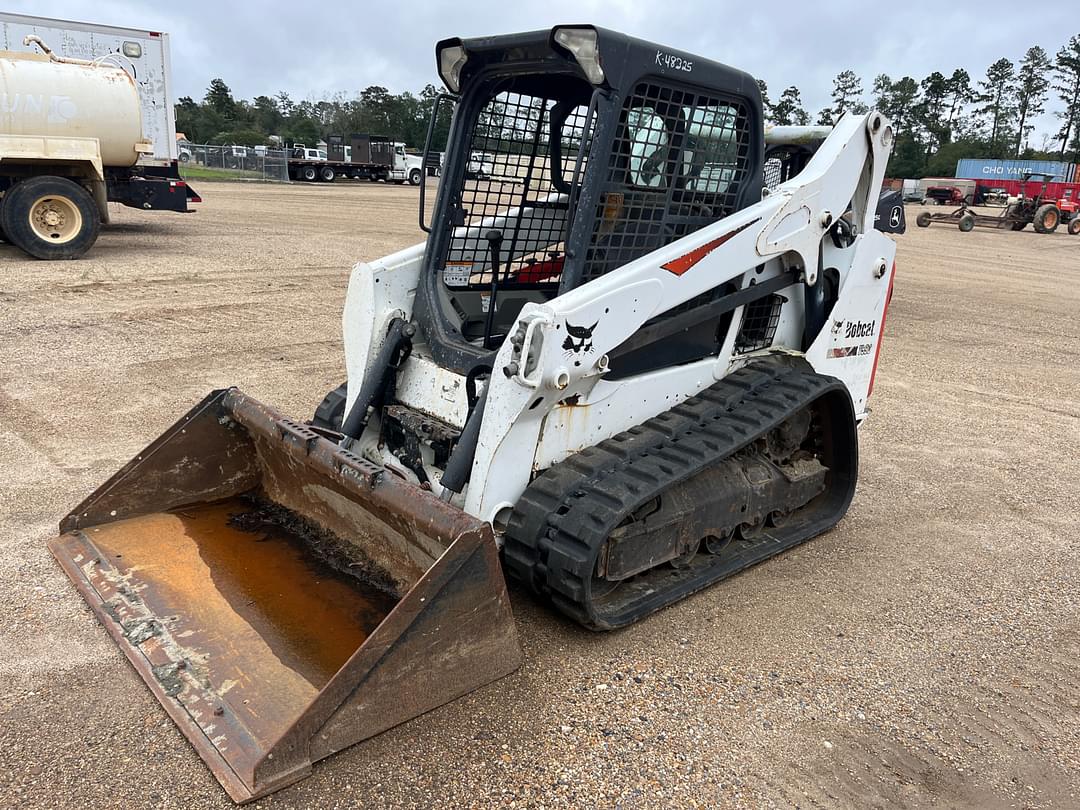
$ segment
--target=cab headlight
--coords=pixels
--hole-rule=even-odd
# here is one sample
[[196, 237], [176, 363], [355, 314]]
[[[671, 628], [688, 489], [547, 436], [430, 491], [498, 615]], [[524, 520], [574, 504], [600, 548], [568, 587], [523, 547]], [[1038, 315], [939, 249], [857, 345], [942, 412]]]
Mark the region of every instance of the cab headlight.
[[439, 51], [438, 58], [439, 73], [446, 86], [454, 93], [460, 92], [461, 80], [461, 72], [469, 57], [461, 44], [451, 44], [444, 47]]
[[572, 55], [584, 72], [588, 81], [594, 85], [601, 85], [605, 79], [605, 75], [601, 65], [598, 49], [598, 34], [593, 28], [556, 28], [553, 37], [555, 42], [566, 50]]

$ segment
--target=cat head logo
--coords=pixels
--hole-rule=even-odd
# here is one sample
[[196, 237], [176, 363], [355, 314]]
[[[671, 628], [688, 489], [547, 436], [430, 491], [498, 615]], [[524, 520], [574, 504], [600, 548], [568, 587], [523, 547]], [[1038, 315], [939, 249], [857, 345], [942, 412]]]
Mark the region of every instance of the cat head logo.
[[567, 336], [563, 343], [563, 348], [567, 353], [580, 354], [585, 354], [593, 350], [593, 343], [592, 339], [593, 333], [598, 324], [598, 321], [590, 326], [575, 326], [566, 321], [565, 323]]

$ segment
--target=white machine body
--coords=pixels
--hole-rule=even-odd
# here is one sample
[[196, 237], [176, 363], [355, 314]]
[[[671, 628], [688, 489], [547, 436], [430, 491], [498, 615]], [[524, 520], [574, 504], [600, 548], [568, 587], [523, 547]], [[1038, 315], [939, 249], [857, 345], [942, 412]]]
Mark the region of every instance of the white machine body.
[[[840, 379], [848, 388], [859, 422], [866, 416], [894, 272], [895, 242], [874, 228], [875, 209], [893, 139], [892, 128], [881, 114], [843, 117], [798, 176], [764, 194], [763, 200], [542, 304], [526, 303], [510, 333], [521, 335], [520, 349], [507, 340], [498, 352], [469, 484], [452, 499], [469, 513], [498, 527], [536, 473], [679, 404], [753, 359], [775, 351], [803, 355], [817, 372]], [[802, 267], [801, 279], [779, 293], [798, 304], [807, 286], [820, 283], [817, 267], [834, 268], [839, 274], [839, 293], [825, 328], [805, 352], [794, 352], [803, 330], [802, 306], [784, 306], [771, 346], [746, 355], [735, 352], [734, 329], [718, 355], [616, 381], [605, 380], [608, 353], [640, 329], [645, 322], [730, 279], [742, 277], [744, 286], [761, 282]], [[425, 248], [423, 242], [374, 262], [357, 264], [352, 271], [343, 318], [348, 387], [347, 413], [394, 317], [410, 317]], [[460, 429], [467, 416], [465, 377], [437, 365], [418, 343], [399, 371], [395, 391], [399, 402]], [[372, 460], [412, 477], [371, 438], [378, 434], [377, 416], [361, 441], [362, 451]], [[574, 352], [565, 349], [567, 324], [596, 324], [589, 344]], [[847, 211], [854, 235], [850, 244], [838, 249], [827, 236], [830, 225]], [[796, 142], [819, 134], [817, 129], [776, 128], [766, 135], [768, 143]], [[482, 229], [499, 228], [517, 212], [483, 222]], [[428, 468], [432, 488], [438, 493], [440, 470]], [[741, 306], [732, 316], [737, 323], [743, 315]]]

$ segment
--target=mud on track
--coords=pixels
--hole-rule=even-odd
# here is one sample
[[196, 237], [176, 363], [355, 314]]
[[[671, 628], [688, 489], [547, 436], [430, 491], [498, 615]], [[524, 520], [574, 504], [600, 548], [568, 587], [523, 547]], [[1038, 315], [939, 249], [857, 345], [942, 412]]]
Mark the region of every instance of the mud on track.
[[[526, 655], [525, 667], [506, 679], [317, 765], [313, 777], [262, 802], [273, 807], [522, 805], [655, 807], [716, 805], [1058, 807], [1080, 804], [1080, 370], [1080, 238], [935, 227], [899, 237], [898, 275], [870, 418], [861, 431], [861, 481], [852, 510], [837, 530], [625, 631], [597, 636], [571, 626], [518, 590], [511, 592]], [[294, 416], [307, 417], [325, 391], [341, 382], [340, 311], [350, 266], [418, 241], [415, 188], [341, 182], [328, 186], [201, 185], [206, 202], [191, 216], [119, 210], [88, 258], [63, 265], [29, 261], [0, 244], [0, 675], [0, 806], [229, 806], [227, 797], [90, 615], [43, 546], [64, 513], [212, 388], [232, 384]]]

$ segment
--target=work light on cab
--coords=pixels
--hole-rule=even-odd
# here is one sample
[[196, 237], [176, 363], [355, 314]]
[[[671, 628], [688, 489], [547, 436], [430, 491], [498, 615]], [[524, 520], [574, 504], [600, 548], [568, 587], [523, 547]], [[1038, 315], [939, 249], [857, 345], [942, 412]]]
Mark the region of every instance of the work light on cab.
[[605, 75], [600, 63], [597, 32], [592, 28], [556, 28], [553, 36], [554, 42], [569, 51], [584, 72], [587, 79], [592, 85], [601, 85], [605, 79]]
[[461, 44], [458, 42], [453, 44], [448, 44], [439, 50], [438, 57], [439, 73], [445, 84], [453, 93], [459, 93], [461, 85], [461, 72], [469, 56]]

